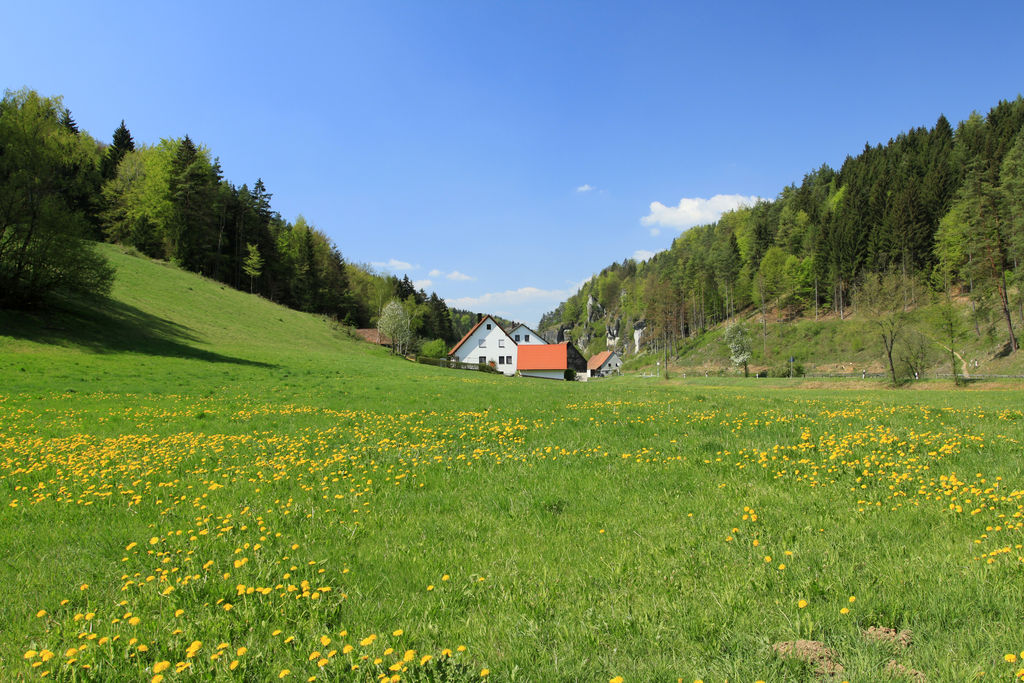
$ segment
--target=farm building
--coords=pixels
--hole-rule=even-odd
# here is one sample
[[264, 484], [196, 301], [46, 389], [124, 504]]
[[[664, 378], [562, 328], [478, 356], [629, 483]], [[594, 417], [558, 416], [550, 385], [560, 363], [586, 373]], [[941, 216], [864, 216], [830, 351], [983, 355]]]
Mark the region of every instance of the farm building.
[[582, 355], [571, 342], [564, 342], [559, 344], [524, 345], [519, 348], [518, 369], [520, 375], [526, 377], [535, 377], [555, 379], [564, 379], [567, 370], [572, 370], [577, 373], [585, 376], [587, 369], [587, 363]]
[[590, 377], [604, 377], [619, 372], [622, 364], [621, 359], [617, 353], [613, 351], [604, 351], [593, 356], [589, 359], [587, 365], [588, 373]]
[[517, 344], [490, 315], [485, 315], [449, 352], [449, 357], [456, 362], [468, 363], [493, 364], [496, 369], [509, 376], [514, 375], [517, 365]]

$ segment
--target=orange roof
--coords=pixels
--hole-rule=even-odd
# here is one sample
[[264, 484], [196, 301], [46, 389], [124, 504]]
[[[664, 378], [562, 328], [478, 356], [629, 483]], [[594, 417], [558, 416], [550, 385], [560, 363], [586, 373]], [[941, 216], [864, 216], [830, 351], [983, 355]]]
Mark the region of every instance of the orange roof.
[[591, 357], [588, 361], [587, 366], [588, 370], [598, 369], [610, 356], [614, 352], [610, 351], [603, 351]]
[[562, 370], [567, 369], [568, 347], [568, 342], [557, 344], [519, 345], [517, 366], [518, 370]]

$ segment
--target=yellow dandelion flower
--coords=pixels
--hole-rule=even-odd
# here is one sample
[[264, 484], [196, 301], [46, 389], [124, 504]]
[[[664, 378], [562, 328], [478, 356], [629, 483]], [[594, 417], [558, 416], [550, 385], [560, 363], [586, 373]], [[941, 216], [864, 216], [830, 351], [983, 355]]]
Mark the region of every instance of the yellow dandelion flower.
[[36, 618], [41, 618], [47, 615], [47, 611], [43, 609], [40, 609], [36, 614]]
[[1009, 653], [1009, 654], [1004, 655], [1004, 661], [1008, 662], [1009, 663], [1013, 663], [1017, 661], [1017, 655], [1013, 653]]
[[609, 678], [609, 683], [623, 683], [625, 679], [621, 676], [616, 676], [610, 679]]
[[164, 679], [164, 675], [162, 674], [156, 674], [150, 679], [150, 683], [162, 683]]
[[799, 609], [801, 609], [805, 608], [808, 604], [807, 600], [802, 599], [798, 601], [797, 605]]
[[347, 644], [342, 648], [342, 652], [343, 654], [347, 654], [349, 653], [354, 649], [352, 645], [348, 644]]
[[323, 647], [327, 647], [332, 642], [330, 638], [328, 636], [324, 635], [320, 637], [320, 642]]
[[847, 615], [850, 611], [848, 608], [844, 607], [840, 609], [840, 614]]
[[172, 664], [168, 661], [164, 660], [156, 663], [153, 665], [153, 669], [154, 673], [160, 673], [168, 669]]
[[282, 669], [278, 676], [279, 679], [282, 679], [290, 675], [290, 673], [291, 673], [289, 669]]
[[419, 664], [420, 666], [424, 666], [426, 664], [432, 659], [432, 655], [428, 654], [421, 656], [421, 658]]
[[402, 636], [404, 632], [402, 629], [398, 629], [394, 631], [393, 630], [392, 636], [397, 637]]
[[490, 674], [490, 670], [486, 668], [485, 668], [480, 671], [480, 677], [486, 677]]

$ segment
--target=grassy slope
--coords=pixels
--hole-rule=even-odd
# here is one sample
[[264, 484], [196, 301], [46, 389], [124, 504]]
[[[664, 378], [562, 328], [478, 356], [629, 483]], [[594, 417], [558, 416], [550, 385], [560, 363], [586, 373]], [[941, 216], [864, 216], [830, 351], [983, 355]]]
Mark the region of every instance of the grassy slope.
[[[807, 679], [812, 668], [773, 657], [771, 643], [810, 635], [833, 646], [852, 680], [882, 680], [891, 657], [941, 680], [965, 680], [984, 670], [999, 681], [1013, 676], [1002, 655], [1024, 649], [1017, 497], [1009, 491], [1023, 489], [1021, 392], [793, 391], [736, 380], [700, 380], [668, 386], [634, 378], [578, 385], [521, 380], [412, 365], [351, 339], [328, 323], [106, 247], [120, 274], [113, 303], [55, 317], [0, 314], [0, 572], [0, 679], [46, 672], [59, 679], [148, 680], [157, 661], [189, 663], [202, 674], [267, 681], [286, 668], [300, 681], [313, 674], [335, 680], [357, 662], [356, 680], [368, 679], [411, 647], [419, 656], [466, 644], [455, 679], [475, 680], [484, 666], [496, 680], [676, 680]], [[859, 630], [876, 625], [914, 629], [914, 645], [901, 652], [865, 642]], [[58, 654], [35, 670], [23, 654], [45, 648]], [[221, 641], [250, 651], [210, 661]], [[333, 589], [316, 600], [302, 593], [302, 580]], [[322, 670], [307, 655], [339, 649]], [[67, 647], [91, 644], [68, 665]], [[237, 597], [238, 584], [271, 589]], [[204, 643], [199, 657], [186, 656], [192, 641]], [[88, 634], [121, 639], [102, 646]], [[358, 642], [372, 632], [380, 638], [364, 648]]]
[[[762, 341], [762, 329], [759, 314], [746, 314], [742, 318], [752, 336], [751, 370], [775, 370], [785, 367], [790, 356], [794, 357], [809, 373], [858, 375], [863, 368], [869, 373], [888, 372], [882, 345], [876, 328], [867, 320], [855, 314], [842, 321], [834, 317], [817, 321], [807, 318], [781, 323], [769, 316], [767, 341]], [[1024, 354], [1002, 355], [1006, 332], [996, 321], [978, 336], [970, 329], [958, 350], [967, 362], [978, 360], [979, 366], [977, 370], [971, 364], [970, 371], [974, 374], [991, 375], [1024, 375]], [[682, 371], [703, 374], [704, 370], [734, 374], [727, 347], [723, 342], [724, 326], [718, 326], [704, 335], [686, 340], [680, 345], [678, 359], [673, 358], [672, 365]], [[938, 340], [932, 337], [928, 349], [927, 366], [930, 372], [945, 374], [950, 373], [948, 353]], [[630, 359], [629, 368], [647, 368], [656, 360], [652, 355]], [[931, 335], [926, 325], [912, 322], [905, 328], [908, 336], [918, 329]], [[1015, 330], [1019, 331], [1015, 318]]]

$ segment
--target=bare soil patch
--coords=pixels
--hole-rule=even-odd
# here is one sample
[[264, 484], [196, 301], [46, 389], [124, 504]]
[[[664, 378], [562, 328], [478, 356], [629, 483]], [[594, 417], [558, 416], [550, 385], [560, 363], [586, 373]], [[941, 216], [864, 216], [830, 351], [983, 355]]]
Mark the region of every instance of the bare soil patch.
[[912, 641], [912, 632], [909, 630], [896, 631], [895, 629], [887, 627], [872, 626], [863, 632], [863, 636], [866, 640], [880, 642], [892, 643], [901, 649], [908, 648]]
[[797, 659], [808, 663], [814, 666], [816, 674], [823, 677], [828, 677], [843, 672], [844, 668], [837, 661], [837, 654], [819, 641], [801, 640], [785, 641], [774, 644], [773, 649], [779, 657]]

